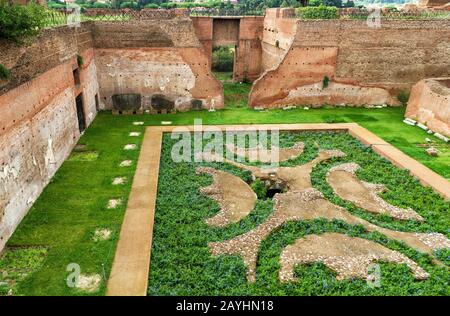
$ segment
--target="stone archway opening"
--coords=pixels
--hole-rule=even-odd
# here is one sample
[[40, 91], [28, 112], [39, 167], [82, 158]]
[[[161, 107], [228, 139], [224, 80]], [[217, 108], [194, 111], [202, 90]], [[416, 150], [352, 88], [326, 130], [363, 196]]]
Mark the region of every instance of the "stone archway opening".
[[240, 18], [223, 18], [214, 18], [213, 21], [212, 44], [212, 58], [211, 69], [215, 72], [218, 79], [222, 81], [235, 81], [236, 59], [236, 53], [238, 49], [240, 29]]
[[233, 80], [234, 67], [235, 63], [236, 45], [225, 45], [223, 46], [217, 46], [213, 47], [212, 52], [212, 63], [211, 68], [216, 78], [223, 82], [232, 82]]

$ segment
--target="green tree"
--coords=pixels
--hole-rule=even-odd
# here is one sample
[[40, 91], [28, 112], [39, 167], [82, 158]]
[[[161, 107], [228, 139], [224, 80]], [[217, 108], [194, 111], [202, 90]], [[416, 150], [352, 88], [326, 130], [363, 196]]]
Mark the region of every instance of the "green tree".
[[20, 42], [27, 37], [37, 35], [44, 26], [45, 24], [46, 13], [44, 7], [41, 6], [34, 3], [29, 4], [25, 6], [23, 5], [10, 4], [4, 0], [0, 0], [0, 37], [9, 39], [18, 42]]

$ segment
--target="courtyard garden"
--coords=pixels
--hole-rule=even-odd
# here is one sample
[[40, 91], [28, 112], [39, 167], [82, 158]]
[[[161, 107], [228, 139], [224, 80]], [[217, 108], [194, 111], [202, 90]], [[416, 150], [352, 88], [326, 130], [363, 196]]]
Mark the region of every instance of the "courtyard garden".
[[[237, 164], [213, 162], [196, 163], [192, 162], [175, 163], [171, 157], [171, 150], [176, 142], [167, 134], [163, 141], [149, 283], [149, 295], [379, 295], [449, 295], [448, 251], [430, 249], [427, 254], [418, 252], [415, 236], [438, 236], [429, 232], [448, 234], [448, 203], [409, 175], [407, 171], [398, 169], [346, 133], [328, 132], [283, 132], [280, 136], [280, 150], [302, 143], [305, 150], [294, 158], [281, 163], [277, 181], [270, 180], [251, 168], [263, 166], [258, 163]], [[334, 272], [322, 263], [295, 266], [296, 282], [282, 282], [280, 254], [297, 240], [309, 236], [326, 236], [331, 233], [369, 240], [404, 255], [425, 269], [431, 276], [419, 282], [407, 266], [390, 263], [381, 264], [381, 286], [371, 288], [363, 278], [339, 279]], [[358, 164], [357, 178], [368, 183], [384, 184], [388, 190], [381, 196], [385, 201], [403, 209], [414, 210], [414, 215], [404, 221], [382, 210], [380, 205], [367, 212], [368, 200], [361, 204], [352, 203], [337, 189], [338, 183], [345, 183], [349, 180], [341, 173], [334, 183], [328, 171], [349, 164]], [[253, 207], [249, 206], [241, 216], [234, 219], [228, 212], [238, 213], [236, 205], [245, 207], [245, 201], [252, 200], [252, 195], [237, 199], [247, 189], [255, 191], [257, 198]], [[345, 153], [321, 158], [320, 163], [309, 165], [316, 157], [335, 150]], [[310, 179], [311, 183], [299, 184], [283, 172]], [[343, 208], [330, 215], [332, 203]], [[320, 240], [319, 247], [326, 248], [327, 240]], [[443, 244], [448, 246], [450, 241], [441, 234]], [[311, 201], [302, 194], [316, 194]], [[329, 212], [321, 213], [320, 205], [324, 205]], [[228, 193], [231, 187], [237, 188], [231, 197]], [[358, 252], [353, 259], [364, 260]], [[252, 269], [252, 256], [258, 256]], [[299, 167], [309, 169], [307, 176]], [[424, 221], [413, 217], [420, 213]], [[346, 251], [350, 251], [354, 245], [346, 245]], [[271, 190], [277, 191], [277, 195], [269, 194]], [[437, 266], [433, 259], [443, 262]], [[345, 263], [351, 266], [351, 258]], [[253, 246], [256, 238], [259, 242]]]
[[[209, 162], [175, 164], [169, 157], [174, 140], [165, 134], [163, 141], [148, 291], [149, 295], [441, 295], [449, 295], [449, 251], [445, 250], [419, 251], [410, 238], [397, 238], [396, 232], [415, 234], [438, 234], [449, 237], [449, 204], [429, 188], [425, 188], [405, 170], [398, 169], [346, 133], [330, 132], [281, 132], [280, 147], [287, 148], [299, 142], [304, 143], [304, 151], [295, 158], [282, 162], [281, 167], [303, 166], [317, 157], [321, 150], [339, 150], [346, 155], [323, 160], [312, 167], [310, 175], [311, 186], [318, 200], [335, 205], [353, 221], [315, 215], [310, 219], [287, 218], [277, 229], [269, 232], [261, 241], [252, 283], [248, 281], [248, 268], [239, 255], [218, 252], [212, 256], [211, 243], [217, 244], [248, 233], [270, 220], [274, 212], [274, 196], [267, 195], [268, 188], [249, 171], [227, 163]], [[225, 109], [213, 112], [199, 111], [171, 114], [118, 116], [102, 111], [81, 138], [77, 146], [56, 174], [8, 242], [7, 248], [0, 260], [0, 295], [105, 295], [106, 288], [146, 126], [173, 125], [192, 125], [195, 119], [201, 119], [204, 125], [287, 123], [335, 123], [356, 122], [445, 178], [450, 179], [450, 150], [448, 145], [418, 128], [402, 123], [405, 107], [387, 108], [345, 108], [326, 106], [319, 109], [298, 108], [256, 111], [246, 107], [250, 84], [224, 82]], [[280, 254], [289, 256], [288, 245], [292, 245], [305, 236], [332, 236], [336, 233], [373, 242], [395, 253], [396, 258], [406, 264], [380, 262], [381, 287], [371, 287], [361, 278], [337, 279], [337, 272], [322, 263], [295, 265], [294, 274], [298, 281], [280, 282]], [[238, 221], [221, 228], [209, 225], [205, 222], [220, 210], [218, 203], [201, 191], [213, 183], [212, 175], [197, 172], [200, 167], [226, 172], [242, 180], [257, 196], [254, 207]], [[393, 208], [412, 209], [417, 218], [397, 219], [387, 214], [370, 212], [341, 196], [326, 178], [331, 168], [350, 163], [359, 165], [355, 178], [368, 183], [383, 184], [387, 190], [379, 196]], [[84, 288], [69, 286], [70, 274], [75, 271], [73, 263], [79, 268], [86, 284]], [[431, 144], [439, 150], [439, 156], [430, 156], [424, 151]], [[289, 189], [283, 187], [277, 194], [289, 193]], [[247, 164], [256, 167], [261, 164]]]

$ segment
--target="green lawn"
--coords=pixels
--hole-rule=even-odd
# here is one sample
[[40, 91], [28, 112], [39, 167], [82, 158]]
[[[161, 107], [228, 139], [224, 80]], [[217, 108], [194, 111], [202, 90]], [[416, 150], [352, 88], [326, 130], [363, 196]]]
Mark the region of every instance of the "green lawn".
[[[158, 115], [115, 116], [107, 112], [100, 113], [78, 143], [86, 145], [86, 150], [97, 152], [98, 156], [94, 154], [88, 155], [89, 159], [80, 159], [75, 157], [65, 162], [30, 211], [10, 240], [6, 253], [22, 250], [22, 247], [31, 247], [28, 253], [5, 256], [0, 259], [0, 270], [9, 274], [0, 273], [0, 294], [9, 292], [1, 283], [4, 279], [13, 280], [13, 295], [83, 295], [87, 294], [66, 286], [66, 279], [69, 273], [66, 269], [68, 264], [75, 263], [80, 265], [81, 273], [95, 273], [104, 277], [100, 291], [91, 294], [99, 295], [104, 294], [105, 281], [108, 277], [121, 224], [138, 156], [138, 151], [123, 151], [123, 145], [130, 143], [140, 144], [143, 137], [129, 137], [129, 131], [144, 131], [144, 126], [133, 126], [132, 121], [143, 121], [147, 125], [160, 125], [162, 121], [172, 121], [174, 125], [191, 125], [195, 119], [202, 119], [204, 124], [301, 123], [324, 122], [356, 122], [378, 135], [393, 145], [445, 177], [450, 178], [450, 151], [447, 145], [416, 127], [412, 127], [402, 123], [404, 108], [366, 109], [362, 108], [310, 109], [276, 110], [257, 112], [246, 107], [246, 97], [251, 85], [245, 84], [224, 83], [226, 108], [217, 112], [200, 111], [183, 113]], [[429, 157], [421, 146], [425, 141], [426, 136], [434, 140], [441, 152], [439, 157]], [[92, 237], [96, 228], [107, 228], [113, 231], [113, 237], [107, 241], [93, 241]], [[110, 198], [123, 198], [125, 203], [116, 209], [107, 209], [107, 203]], [[129, 179], [125, 185], [117, 186], [110, 185], [116, 176], [125, 176]], [[119, 167], [120, 162], [126, 159], [134, 160], [131, 167]], [[28, 273], [17, 273], [15, 266], [29, 267]], [[46, 251], [33, 251], [33, 249], [46, 249]]]

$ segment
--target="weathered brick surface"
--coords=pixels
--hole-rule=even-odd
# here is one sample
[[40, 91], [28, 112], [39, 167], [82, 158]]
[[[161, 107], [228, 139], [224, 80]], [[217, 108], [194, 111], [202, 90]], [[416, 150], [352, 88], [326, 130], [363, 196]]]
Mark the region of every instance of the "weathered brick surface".
[[213, 102], [215, 108], [223, 108], [223, 94], [221, 85], [210, 71], [208, 59], [199, 46], [191, 48], [147, 48], [125, 49], [96, 49], [96, 60], [103, 104], [108, 110], [113, 108], [112, 96], [116, 94], [140, 94], [142, 98], [142, 110], [151, 109], [151, 99], [153, 95], [162, 94], [175, 103], [175, 109], [180, 110], [186, 110], [191, 108], [192, 100], [197, 99], [203, 101], [204, 108], [209, 108]]
[[390, 88], [409, 88], [413, 84], [426, 77], [437, 77], [450, 75], [450, 20], [382, 20], [381, 28], [371, 28], [367, 26], [366, 21], [340, 20], [322, 21], [299, 21], [294, 46], [334, 46], [339, 48], [336, 76], [337, 79], [348, 80], [364, 85], [375, 85]]
[[210, 64], [212, 64], [212, 51], [213, 43], [212, 45], [213, 31], [213, 19], [209, 17], [192, 17], [193, 24], [196, 35], [203, 47], [204, 51], [208, 58]]
[[94, 40], [94, 46], [97, 48], [119, 48], [142, 47], [199, 47], [200, 43], [195, 33], [192, 21], [186, 18], [179, 18], [170, 20], [147, 20], [141, 21], [137, 20], [122, 22], [105, 22], [101, 21], [93, 23], [92, 29]]
[[77, 29], [66, 27], [61, 27], [45, 30], [36, 38], [32, 40], [28, 40], [25, 45], [19, 45], [12, 42], [0, 39], [0, 63], [11, 70], [12, 78], [9, 82], [0, 82], [0, 95], [32, 79], [61, 64], [74, 58], [78, 53], [92, 47], [92, 40], [90, 28], [90, 23], [83, 23], [81, 28]]
[[[266, 17], [263, 40], [263, 69], [276, 68], [265, 73], [256, 81], [250, 96], [250, 106], [276, 107], [291, 104], [306, 104], [317, 105], [321, 103], [358, 105], [369, 104], [373, 102], [399, 105], [396, 94], [402, 90], [409, 90], [413, 84], [424, 78], [450, 76], [450, 20], [382, 20], [381, 28], [372, 28], [367, 26], [366, 21], [352, 20], [297, 20], [295, 35], [288, 51], [283, 48], [283, 43], [289, 43], [289, 32], [281, 32], [281, 24], [293, 19], [278, 19], [269, 22]], [[332, 72], [322, 71], [327, 65], [327, 56], [318, 57], [313, 55], [322, 55], [321, 50], [336, 49], [337, 53]], [[335, 84], [321, 92], [319, 88], [325, 75]], [[306, 55], [302, 52], [309, 49], [311, 53]]]
[[425, 125], [431, 130], [445, 135], [450, 138], [450, 78], [438, 78], [434, 79], [426, 79], [419, 82], [413, 86], [405, 114], [406, 117], [411, 118]]
[[66, 62], [48, 71], [27, 83], [20, 86], [0, 96], [0, 123], [2, 127], [0, 135], [0, 228], [0, 249], [2, 249], [13, 231], [62, 163], [67, 157], [80, 136], [77, 119], [75, 103], [75, 97], [78, 91], [83, 91], [84, 111], [88, 125], [94, 118], [96, 113], [94, 96], [98, 93], [95, 65], [89, 57], [93, 53], [88, 51], [83, 54], [86, 63], [81, 73], [81, 87], [75, 87], [72, 75], [73, 61]]
[[243, 17], [240, 19], [239, 40], [236, 52], [233, 79], [236, 81], [248, 80], [253, 82], [255, 80], [260, 76], [262, 69], [262, 49], [261, 42], [263, 30], [263, 17]]
[[[78, 51], [76, 46], [69, 46], [70, 57], [55, 51], [55, 55], [38, 54], [37, 44], [31, 48], [32, 52], [28, 52], [23, 48], [24, 55], [29, 58], [34, 57], [33, 63], [37, 65], [37, 71], [30, 71], [27, 75], [34, 78], [0, 95], [0, 251], [16, 227], [60, 166], [67, 157], [80, 136], [76, 111], [75, 98], [78, 94], [82, 93], [84, 112], [88, 126], [96, 116], [96, 107], [95, 96], [98, 92], [97, 73], [93, 57], [94, 53], [92, 48], [82, 51]], [[83, 56], [84, 65], [80, 70], [80, 85], [75, 85], [72, 70], [77, 67], [76, 54]], [[53, 55], [64, 56], [57, 65], [53, 66], [56, 61]], [[41, 51], [46, 53], [49, 48], [45, 40]], [[34, 70], [30, 68], [17, 68], [26, 74], [29, 69]], [[39, 58], [43, 58], [43, 63], [39, 65]], [[22, 62], [17, 60], [17, 65]]]

